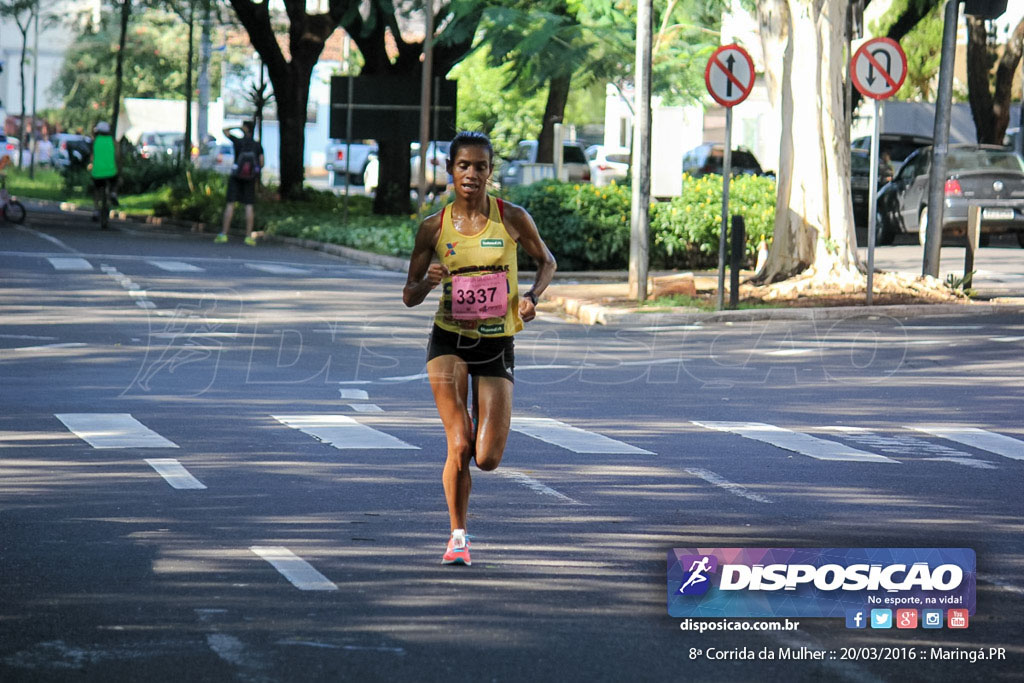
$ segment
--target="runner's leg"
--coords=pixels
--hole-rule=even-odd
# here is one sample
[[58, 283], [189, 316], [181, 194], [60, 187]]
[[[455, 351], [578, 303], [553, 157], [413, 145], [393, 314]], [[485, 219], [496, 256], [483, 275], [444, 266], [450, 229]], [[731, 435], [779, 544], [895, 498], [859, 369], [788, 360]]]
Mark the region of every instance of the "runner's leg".
[[475, 455], [476, 465], [482, 470], [488, 471], [496, 469], [501, 461], [509, 432], [513, 398], [514, 383], [506, 378], [484, 376], [473, 378], [473, 395], [474, 413], [478, 419], [478, 426], [475, 445]]
[[447, 456], [442, 478], [450, 517], [451, 529], [465, 529], [468, 504], [471, 487], [471, 479], [469, 463], [473, 455], [472, 421], [468, 411], [468, 368], [463, 360], [453, 355], [441, 355], [427, 362], [427, 370], [435, 400], [447, 436]]

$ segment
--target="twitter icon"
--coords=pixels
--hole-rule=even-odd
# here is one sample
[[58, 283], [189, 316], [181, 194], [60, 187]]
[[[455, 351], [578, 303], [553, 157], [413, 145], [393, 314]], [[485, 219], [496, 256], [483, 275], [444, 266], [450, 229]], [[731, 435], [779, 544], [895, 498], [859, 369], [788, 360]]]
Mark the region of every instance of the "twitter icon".
[[889, 609], [871, 609], [871, 627], [878, 629], [888, 629], [892, 628], [892, 611]]

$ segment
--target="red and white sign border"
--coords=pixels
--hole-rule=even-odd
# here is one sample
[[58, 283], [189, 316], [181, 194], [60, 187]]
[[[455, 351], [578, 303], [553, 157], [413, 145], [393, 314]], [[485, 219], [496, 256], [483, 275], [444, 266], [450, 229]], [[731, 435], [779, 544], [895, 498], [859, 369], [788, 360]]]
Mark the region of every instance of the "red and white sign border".
[[[718, 47], [709, 59], [705, 71], [705, 82], [708, 92], [714, 100], [723, 106], [730, 107], [737, 105], [748, 97], [753, 88], [755, 77], [754, 65], [750, 56], [738, 43]], [[748, 65], [750, 77], [750, 83], [745, 85], [731, 72], [727, 68], [718, 58], [720, 54], [728, 50], [738, 51]], [[724, 72], [726, 76], [740, 91], [740, 97], [728, 100], [718, 95], [711, 86], [711, 70], [715, 65]]]
[[[866, 97], [879, 100], [889, 98], [898, 91], [905, 81], [907, 74], [907, 58], [899, 43], [887, 37], [878, 37], [867, 41], [855, 52], [851, 62], [851, 77], [854, 85], [860, 93]], [[903, 64], [902, 73], [897, 83], [892, 77], [874, 58], [868, 50], [872, 45], [885, 44], [895, 48]], [[872, 93], [858, 80], [856, 68], [857, 62], [862, 56], [868, 60], [889, 84], [890, 89], [883, 93]]]

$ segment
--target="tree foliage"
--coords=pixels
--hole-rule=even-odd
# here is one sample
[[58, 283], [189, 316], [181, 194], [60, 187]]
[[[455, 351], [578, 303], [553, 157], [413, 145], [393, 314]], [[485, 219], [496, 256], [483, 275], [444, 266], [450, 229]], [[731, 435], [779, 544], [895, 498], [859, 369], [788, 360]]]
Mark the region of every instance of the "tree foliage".
[[[81, 127], [86, 130], [99, 120], [108, 116], [113, 101], [115, 65], [119, 35], [119, 13], [103, 12], [98, 26], [88, 26], [79, 34], [66, 54], [64, 64], [53, 86], [54, 93], [63, 95], [64, 109], [61, 116], [61, 125], [70, 129]], [[125, 51], [124, 97], [180, 100], [184, 98], [184, 90], [187, 41], [181, 39], [183, 27], [181, 19], [172, 13], [153, 9], [135, 14], [127, 36]], [[213, 90], [219, 90], [222, 57], [215, 56], [211, 66]]]

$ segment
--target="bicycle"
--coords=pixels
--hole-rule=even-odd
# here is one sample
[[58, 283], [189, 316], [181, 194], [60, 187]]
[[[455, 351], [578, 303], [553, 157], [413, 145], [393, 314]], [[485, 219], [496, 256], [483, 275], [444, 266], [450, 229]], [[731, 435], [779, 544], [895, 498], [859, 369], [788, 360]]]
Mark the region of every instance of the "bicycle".
[[102, 183], [102, 189], [99, 190], [98, 205], [97, 209], [99, 226], [100, 230], [105, 230], [109, 228], [109, 223], [111, 206], [116, 204], [113, 199], [112, 183], [115, 179], [110, 178], [94, 180], [95, 183]]
[[26, 217], [26, 210], [23, 204], [10, 194], [7, 190], [7, 178], [5, 174], [0, 174], [0, 207], [4, 220], [8, 221], [12, 223], [20, 224], [24, 222]]

